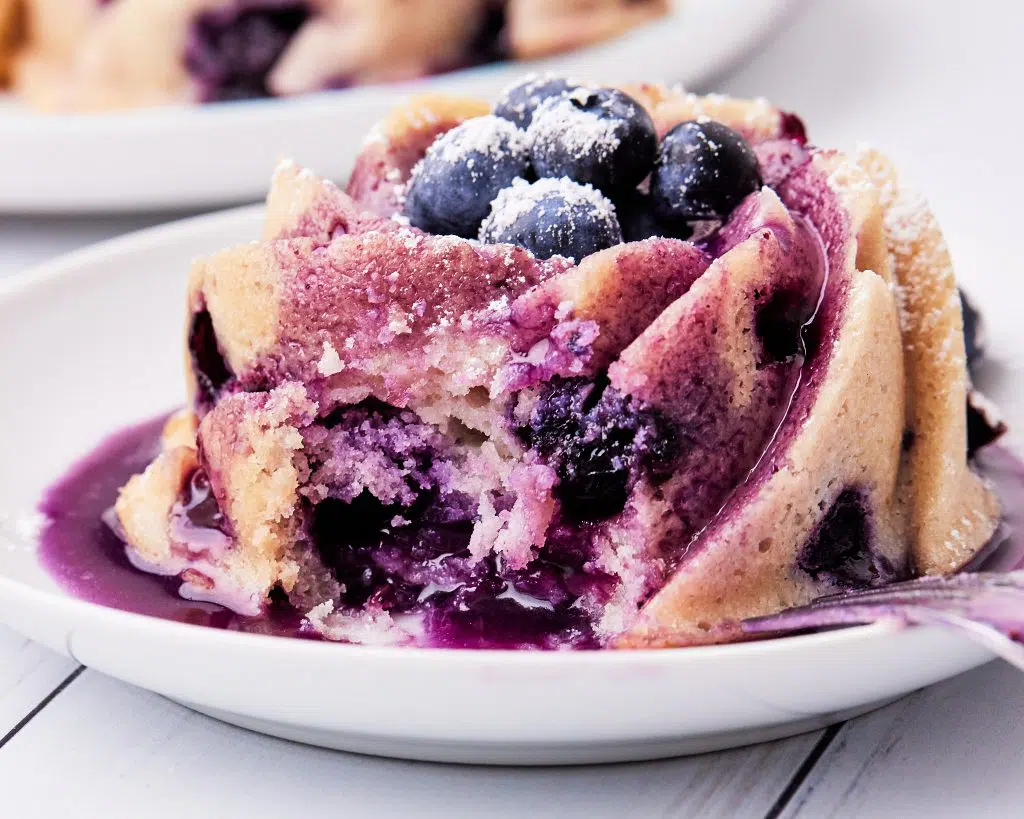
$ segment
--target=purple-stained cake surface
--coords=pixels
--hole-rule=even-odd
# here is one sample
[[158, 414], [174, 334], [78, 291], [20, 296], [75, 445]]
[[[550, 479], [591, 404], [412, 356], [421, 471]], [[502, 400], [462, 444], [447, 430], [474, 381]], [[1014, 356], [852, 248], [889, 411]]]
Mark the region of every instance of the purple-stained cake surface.
[[115, 527], [136, 567], [177, 578], [182, 596], [225, 604], [246, 615], [289, 607], [305, 616], [303, 628], [335, 641], [440, 647], [591, 648], [680, 645], [712, 641], [722, 625], [805, 603], [832, 592], [879, 587], [916, 574], [956, 572], [984, 545], [999, 523], [998, 503], [968, 459], [979, 438], [980, 398], [969, 402], [957, 290], [928, 211], [908, 207], [889, 165], [876, 154], [854, 157], [809, 146], [802, 123], [765, 103], [699, 98], [650, 86], [627, 92], [564, 80], [519, 83], [494, 110], [475, 101], [425, 99], [397, 112], [369, 138], [346, 191], [288, 164], [274, 178], [264, 239], [197, 261], [189, 277], [187, 332], [190, 407], [168, 424], [157, 458], [125, 484], [114, 506]]
[[[243, 617], [218, 604], [185, 600], [177, 594], [178, 579], [139, 572], [126, 559], [122, 542], [103, 520], [115, 500], [118, 488], [132, 475], [145, 467], [159, 450], [165, 417], [123, 430], [102, 442], [48, 489], [39, 507], [49, 519], [40, 539], [40, 561], [64, 590], [83, 600], [123, 610], [188, 624], [287, 637], [320, 638], [298, 611], [277, 600], [262, 617]], [[437, 643], [446, 647], [504, 648], [522, 645], [542, 645], [551, 633], [571, 633], [577, 647], [593, 646], [588, 624], [563, 607], [536, 605], [542, 598], [558, 599], [540, 574], [531, 580], [535, 595], [488, 596], [487, 583], [494, 584], [494, 578], [479, 578], [483, 582], [456, 602], [451, 593], [438, 595], [447, 603], [472, 602], [474, 590], [481, 601], [475, 611], [471, 604], [437, 633]], [[1007, 513], [1004, 530], [972, 570], [1004, 572], [1024, 567], [1024, 464], [1006, 449], [994, 448], [981, 456], [981, 470], [995, 484]], [[571, 550], [571, 541], [561, 548], [562, 559], [572, 564]], [[587, 580], [598, 585], [602, 578], [596, 577]], [[565, 583], [562, 577], [555, 578], [554, 585]]]

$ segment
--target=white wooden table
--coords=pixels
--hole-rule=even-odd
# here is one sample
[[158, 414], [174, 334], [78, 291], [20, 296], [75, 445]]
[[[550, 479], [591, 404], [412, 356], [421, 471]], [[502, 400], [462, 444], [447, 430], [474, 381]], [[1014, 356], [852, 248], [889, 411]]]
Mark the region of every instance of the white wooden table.
[[[773, 744], [696, 758], [624, 766], [563, 770], [467, 769], [371, 759], [312, 749], [245, 733], [88, 670], [0, 629], [0, 817], [39, 817], [246, 817], [534, 816], [867, 817], [955, 816], [1004, 817], [1024, 815], [1024, 676], [996, 662], [842, 726]], [[885, 149], [926, 189], [948, 229], [982, 243], [1005, 243], [1020, 233], [1022, 181], [1024, 6], [1004, 0], [977, 0], [969, 4], [947, 0], [820, 0], [807, 6], [754, 60], [718, 86], [731, 94], [763, 95], [804, 115], [817, 142], [850, 147], [862, 139]], [[11, 274], [66, 250], [168, 218], [164, 214], [126, 218], [52, 219], [0, 217], [0, 274]]]

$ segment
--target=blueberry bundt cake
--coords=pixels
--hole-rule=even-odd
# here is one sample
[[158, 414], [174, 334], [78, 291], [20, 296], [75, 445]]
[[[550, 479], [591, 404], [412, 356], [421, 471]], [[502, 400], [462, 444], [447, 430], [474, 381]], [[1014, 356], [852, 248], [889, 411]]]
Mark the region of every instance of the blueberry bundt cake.
[[14, 76], [14, 87], [36, 108], [85, 110], [288, 95], [371, 82], [409, 79], [506, 57], [534, 58], [604, 40], [668, 13], [669, 0], [402, 0], [0, 0], [0, 76], [4, 61], [3, 19], [6, 11], [24, 3], [28, 27]]
[[765, 103], [686, 94], [657, 87], [600, 88], [554, 77], [534, 77], [509, 89], [494, 108], [478, 100], [427, 96], [396, 112], [369, 136], [345, 190], [288, 163], [273, 178], [263, 239], [196, 262], [189, 279], [186, 342], [191, 404], [167, 425], [162, 455], [124, 487], [114, 510], [135, 565], [182, 579], [181, 594], [256, 616], [269, 605], [290, 604], [329, 639], [433, 646], [578, 648], [685, 645], [709, 639], [718, 625], [799, 605], [827, 593], [959, 570], [991, 537], [1000, 519], [997, 501], [970, 464], [965, 406], [969, 389], [960, 301], [947, 250], [931, 212], [902, 187], [889, 161], [873, 150], [852, 155], [811, 147], [799, 119]]

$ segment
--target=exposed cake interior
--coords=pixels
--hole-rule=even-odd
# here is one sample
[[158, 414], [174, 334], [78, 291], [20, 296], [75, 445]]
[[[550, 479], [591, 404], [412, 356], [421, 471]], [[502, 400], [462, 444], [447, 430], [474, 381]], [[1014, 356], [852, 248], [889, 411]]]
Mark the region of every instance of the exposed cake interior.
[[[955, 284], [927, 210], [906, 210], [890, 166], [875, 153], [852, 157], [809, 147], [794, 118], [760, 103], [694, 97], [647, 86], [634, 90], [662, 139], [678, 124], [708, 117], [728, 124], [750, 144], [760, 182], [725, 215], [638, 241], [619, 242], [580, 258], [543, 258], [521, 247], [434, 234], [408, 225], [403, 202], [434, 140], [487, 109], [476, 101], [424, 100], [391, 118], [368, 143], [346, 192], [290, 164], [279, 169], [270, 197], [265, 239], [197, 262], [190, 279], [187, 341], [192, 405], [168, 428], [163, 455], [123, 490], [116, 510], [131, 554], [144, 568], [182, 576], [182, 593], [255, 614], [272, 599], [287, 598], [323, 636], [344, 641], [453, 647], [587, 648], [698, 643], [724, 621], [768, 613], [836, 589], [870, 587], [917, 574], [955, 571], [988, 540], [999, 518], [995, 500], [967, 463], [963, 342]], [[914, 316], [925, 300], [933, 318], [926, 328]], [[956, 498], [940, 516], [936, 499]]]

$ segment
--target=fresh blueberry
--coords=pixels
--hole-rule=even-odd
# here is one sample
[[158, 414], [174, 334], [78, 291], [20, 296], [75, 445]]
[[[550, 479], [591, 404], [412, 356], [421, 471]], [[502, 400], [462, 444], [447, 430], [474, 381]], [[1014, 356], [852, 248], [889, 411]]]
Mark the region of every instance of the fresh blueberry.
[[668, 226], [657, 217], [651, 196], [638, 190], [632, 190], [616, 199], [616, 209], [625, 242], [636, 242], [656, 237], [674, 238], [683, 240], [691, 238], [693, 231], [692, 226], [684, 222]]
[[451, 234], [466, 238], [476, 238], [494, 199], [516, 179], [527, 173], [529, 168], [528, 153], [524, 133], [508, 121], [492, 115], [468, 120], [435, 140], [424, 157], [413, 169], [406, 193], [405, 212], [413, 226], [434, 234]]
[[513, 122], [522, 129], [528, 128], [532, 121], [536, 110], [543, 102], [552, 97], [561, 97], [579, 88], [579, 84], [566, 78], [549, 74], [547, 75], [532, 75], [509, 87], [503, 92], [494, 109], [495, 115]]
[[202, 101], [221, 101], [270, 96], [267, 81], [269, 73], [297, 31], [310, 17], [311, 9], [308, 3], [297, 0], [279, 0], [272, 2], [242, 4], [237, 3], [202, 11], [193, 18], [188, 31], [184, 56], [184, 65], [189, 74], [198, 84]]
[[693, 220], [726, 219], [743, 198], [762, 187], [762, 178], [757, 157], [742, 136], [727, 126], [714, 121], [690, 121], [679, 124], [666, 134], [662, 142], [651, 181], [651, 192], [658, 217], [666, 222], [676, 224]]
[[591, 254], [623, 242], [621, 231], [613, 204], [592, 187], [578, 184], [568, 179], [543, 179], [533, 183], [518, 180], [498, 195], [480, 229], [479, 238], [485, 243], [508, 243], [524, 247], [541, 260], [557, 255], [580, 261]]
[[613, 89], [586, 89], [580, 88], [565, 96], [549, 99], [540, 106], [528, 130], [533, 166], [538, 176], [556, 178], [567, 177], [577, 182], [590, 184], [609, 195], [635, 187], [651, 172], [657, 150], [657, 136], [653, 121], [641, 104], [623, 92]]

